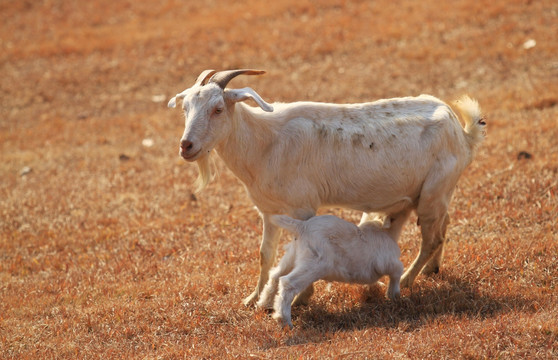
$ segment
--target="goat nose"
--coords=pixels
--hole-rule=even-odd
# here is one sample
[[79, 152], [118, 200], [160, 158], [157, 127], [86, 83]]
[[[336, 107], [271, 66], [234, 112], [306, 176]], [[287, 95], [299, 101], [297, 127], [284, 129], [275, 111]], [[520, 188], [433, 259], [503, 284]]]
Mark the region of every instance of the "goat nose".
[[191, 150], [193, 146], [193, 143], [191, 141], [187, 140], [182, 140], [181, 142], [181, 146], [182, 150], [187, 151]]

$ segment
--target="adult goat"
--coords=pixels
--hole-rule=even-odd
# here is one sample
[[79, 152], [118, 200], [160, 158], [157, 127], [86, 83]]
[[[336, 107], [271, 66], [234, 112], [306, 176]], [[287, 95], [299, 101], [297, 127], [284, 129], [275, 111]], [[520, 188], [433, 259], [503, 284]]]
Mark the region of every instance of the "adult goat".
[[[268, 279], [268, 273], [274, 262], [279, 234], [278, 228], [269, 220], [270, 214], [286, 214], [298, 219], [305, 220], [315, 215], [318, 208], [328, 206], [351, 208], [365, 213], [376, 212], [391, 215], [409, 206], [416, 211], [421, 227], [422, 241], [419, 254], [401, 278], [401, 286], [410, 286], [421, 270], [425, 273], [437, 272], [441, 263], [446, 229], [449, 222], [448, 207], [456, 184], [462, 172], [471, 161], [476, 147], [482, 140], [484, 122], [477, 102], [467, 97], [454, 104], [466, 124], [463, 129], [456, 115], [446, 103], [429, 95], [379, 100], [374, 102], [357, 104], [337, 104], [305, 102], [267, 104], [252, 88], [226, 89], [228, 82], [238, 75], [259, 75], [266, 72], [255, 70], [235, 70], [223, 71], [205, 70], [198, 78], [195, 84], [172, 98], [167, 105], [175, 108], [177, 99], [183, 99], [185, 129], [180, 144], [180, 155], [187, 161], [196, 161], [199, 167], [198, 190], [206, 186], [212, 177], [209, 156], [214, 149], [231, 171], [240, 179], [263, 218], [263, 235], [260, 251], [260, 275], [255, 291], [243, 301], [246, 305], [255, 302]], [[313, 292], [311, 286], [296, 300], [303, 303]], [[249, 106], [242, 101], [253, 99], [259, 108]]]

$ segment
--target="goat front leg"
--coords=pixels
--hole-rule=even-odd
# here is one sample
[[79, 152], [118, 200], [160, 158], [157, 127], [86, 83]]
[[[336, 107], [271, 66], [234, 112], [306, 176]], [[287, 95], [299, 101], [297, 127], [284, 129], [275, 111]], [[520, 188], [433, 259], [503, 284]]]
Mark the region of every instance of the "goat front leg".
[[274, 313], [273, 317], [283, 326], [288, 325], [292, 330], [293, 326], [291, 316], [291, 305], [294, 303], [293, 298], [303, 289], [313, 288], [312, 283], [318, 279], [320, 274], [319, 265], [314, 264], [310, 263], [297, 264], [290, 274], [284, 276], [279, 279], [279, 288], [278, 293], [275, 299], [274, 308]]
[[274, 225], [269, 219], [269, 214], [262, 214], [263, 222], [263, 229], [262, 240], [260, 248], [260, 272], [257, 285], [254, 291], [242, 301], [246, 306], [254, 304], [258, 299], [260, 294], [267, 282], [269, 277], [269, 271], [274, 263], [278, 241], [280, 233], [279, 228]]
[[404, 269], [402, 262], [398, 259], [397, 260], [392, 267], [389, 276], [389, 284], [388, 289], [386, 294], [389, 299], [394, 300], [400, 298], [400, 280], [403, 273]]
[[294, 267], [296, 258], [296, 247], [293, 241], [288, 246], [285, 254], [280, 261], [278, 266], [270, 271], [269, 280], [260, 295], [257, 305], [259, 308], [272, 309], [273, 307], [274, 300], [278, 292], [279, 278], [286, 275], [292, 271]]
[[386, 291], [386, 296], [391, 300], [395, 300], [399, 298], [400, 298], [400, 277], [391, 277], [390, 275], [390, 278], [387, 293]]
[[[298, 294], [295, 297], [292, 305], [298, 306], [299, 305], [308, 305], [310, 297], [314, 294], [314, 287], [312, 282], [310, 285]], [[301, 210], [294, 211], [293, 216], [294, 217], [300, 220], [307, 220], [312, 217], [316, 215], [316, 210]]]

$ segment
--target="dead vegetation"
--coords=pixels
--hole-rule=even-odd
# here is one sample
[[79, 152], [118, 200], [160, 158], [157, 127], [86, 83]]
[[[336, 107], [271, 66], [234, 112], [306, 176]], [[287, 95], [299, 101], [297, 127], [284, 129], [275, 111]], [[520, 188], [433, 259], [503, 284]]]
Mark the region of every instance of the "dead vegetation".
[[[84, 3], [65, 1], [11, 1], [1, 3], [0, 79], [0, 358], [244, 358], [319, 357], [378, 358], [552, 358], [558, 355], [557, 257], [558, 115], [558, 7], [554, 1], [437, 2], [391, 1], [292, 1], [233, 3], [220, 1], [193, 2], [99, 1]], [[308, 100], [350, 102], [429, 93], [449, 101], [466, 92], [479, 100], [487, 116], [488, 136], [475, 161], [460, 180], [454, 197], [444, 269], [434, 277], [420, 277], [412, 289], [403, 290], [403, 302], [384, 301], [382, 288], [320, 283], [310, 306], [294, 309], [295, 331], [280, 331], [267, 313], [242, 306], [240, 300], [251, 291], [257, 278], [260, 222], [239, 182], [219, 163], [220, 177], [200, 195], [190, 193], [197, 168], [178, 159], [178, 141], [183, 129], [182, 116], [165, 108], [168, 98], [191, 83], [204, 68], [267, 68], [267, 76], [234, 80], [233, 87], [252, 86], [268, 101]], [[402, 260], [407, 266], [418, 250], [420, 234], [411, 221], [401, 238]], [[330, 211], [356, 221], [360, 214], [339, 210]]]

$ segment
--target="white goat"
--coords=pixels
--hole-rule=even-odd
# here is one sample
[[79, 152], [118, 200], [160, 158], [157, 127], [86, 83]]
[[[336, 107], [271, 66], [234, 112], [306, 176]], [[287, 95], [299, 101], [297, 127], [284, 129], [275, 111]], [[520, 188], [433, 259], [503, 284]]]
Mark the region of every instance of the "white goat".
[[[401, 279], [401, 286], [410, 286], [421, 270], [425, 273], [437, 272], [441, 262], [446, 229], [449, 220], [447, 210], [456, 184], [462, 172], [471, 161], [474, 150], [483, 137], [484, 122], [477, 102], [466, 96], [455, 105], [465, 123], [464, 130], [452, 109], [439, 99], [426, 95], [415, 97], [397, 98], [359, 104], [336, 104], [305, 102], [269, 105], [252, 88], [226, 89], [228, 82], [240, 74], [257, 75], [265, 71], [247, 70], [214, 71], [206, 69], [192, 87], [178, 94], [169, 101], [168, 107], [175, 107], [177, 99], [184, 99], [185, 129], [180, 145], [180, 154], [186, 161], [197, 161], [200, 172], [198, 190], [206, 186], [212, 177], [209, 156], [214, 148], [228, 167], [244, 184], [251, 199], [263, 216], [263, 236], [260, 251], [260, 275], [255, 291], [244, 300], [245, 304], [255, 303], [268, 278], [268, 273], [274, 261], [279, 234], [278, 228], [268, 220], [271, 214], [288, 214], [292, 217], [304, 220], [314, 216], [318, 208], [324, 206], [338, 206], [355, 209], [366, 213], [375, 212], [391, 215], [402, 210], [399, 199], [407, 197], [413, 200], [410, 207], [416, 210], [421, 225], [422, 241], [420, 253]], [[303, 303], [312, 292], [311, 287], [297, 299]], [[260, 108], [255, 108], [242, 103], [248, 99], [253, 99]]]
[[269, 309], [273, 303], [274, 316], [282, 326], [287, 325], [292, 328], [291, 315], [291, 304], [295, 296], [318, 280], [336, 281], [352, 283], [372, 284], [385, 275], [389, 275], [388, 298], [394, 299], [400, 296], [400, 278], [403, 273], [403, 265], [400, 260], [400, 250], [397, 243], [403, 225], [410, 213], [408, 209], [383, 223], [379, 221], [364, 221], [358, 226], [331, 215], [316, 216], [305, 221], [297, 220], [284, 215], [271, 216], [272, 223], [291, 232], [296, 238], [285, 247], [286, 251], [278, 266], [270, 271], [269, 280], [264, 288], [257, 305]]

